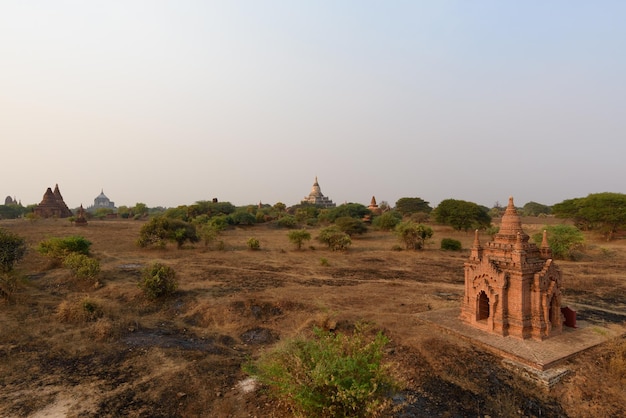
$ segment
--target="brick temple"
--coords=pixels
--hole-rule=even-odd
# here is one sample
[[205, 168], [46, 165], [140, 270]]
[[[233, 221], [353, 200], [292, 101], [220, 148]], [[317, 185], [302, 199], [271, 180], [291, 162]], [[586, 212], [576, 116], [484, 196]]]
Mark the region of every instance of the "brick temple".
[[73, 214], [64, 201], [57, 183], [53, 192], [51, 188], [48, 188], [44, 195], [42, 200], [34, 209], [34, 214], [43, 218], [65, 218], [73, 216]]
[[496, 334], [524, 339], [530, 338], [541, 340], [561, 333], [563, 324], [561, 309], [561, 272], [553, 261], [551, 249], [548, 245], [545, 230], [541, 247], [529, 241], [529, 237], [522, 229], [521, 221], [511, 197], [502, 218], [500, 229], [493, 239], [483, 247], [476, 232], [469, 259], [464, 263], [465, 277], [465, 290], [462, 303], [460, 319], [471, 326]]

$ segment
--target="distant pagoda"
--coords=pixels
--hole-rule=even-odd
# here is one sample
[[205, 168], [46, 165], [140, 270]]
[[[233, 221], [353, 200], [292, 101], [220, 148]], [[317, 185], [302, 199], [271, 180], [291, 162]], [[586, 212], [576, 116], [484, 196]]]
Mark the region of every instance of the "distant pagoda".
[[42, 200], [34, 209], [34, 214], [42, 218], [65, 218], [73, 216], [73, 214], [64, 201], [57, 183], [53, 192], [51, 188], [47, 188]]
[[322, 194], [321, 189], [318, 182], [317, 175], [315, 181], [312, 187], [312, 189], [308, 196], [304, 198], [301, 202], [301, 204], [309, 204], [314, 205], [325, 208], [329, 208], [337, 206], [330, 199]]

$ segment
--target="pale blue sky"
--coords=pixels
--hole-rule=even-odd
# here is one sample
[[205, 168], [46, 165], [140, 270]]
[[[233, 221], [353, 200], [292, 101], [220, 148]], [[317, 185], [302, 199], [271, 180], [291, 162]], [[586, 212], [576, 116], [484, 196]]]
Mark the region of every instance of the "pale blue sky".
[[446, 198], [463, 199], [490, 206], [513, 195], [518, 206], [533, 200], [547, 205], [601, 191], [626, 193], [626, 24], [626, 1], [318, 1], [1, 1], [0, 6], [0, 197], [15, 196], [24, 204], [39, 203], [46, 188], [58, 183], [68, 206], [90, 205], [102, 189], [118, 205], [176, 206], [214, 198], [238, 205], [261, 202], [295, 204], [308, 193], [316, 175], [324, 193], [337, 203], [352, 202], [368, 204], [373, 195], [392, 204], [401, 197], [422, 197], [434, 206]]

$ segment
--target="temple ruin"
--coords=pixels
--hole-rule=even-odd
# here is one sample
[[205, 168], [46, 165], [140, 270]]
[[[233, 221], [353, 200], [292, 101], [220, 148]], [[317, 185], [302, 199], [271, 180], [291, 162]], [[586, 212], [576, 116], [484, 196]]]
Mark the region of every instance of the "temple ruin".
[[529, 241], [529, 237], [522, 229], [521, 221], [511, 197], [501, 221], [500, 229], [493, 239], [483, 247], [476, 232], [469, 259], [465, 263], [465, 288], [460, 317], [462, 321], [479, 329], [504, 336], [511, 336], [523, 339], [531, 338], [541, 340], [561, 333], [563, 324], [561, 309], [561, 272], [553, 261], [551, 249], [548, 245], [545, 230], [541, 247]]
[[315, 181], [312, 187], [310, 194], [301, 201], [301, 204], [310, 204], [318, 206], [325, 208], [335, 207], [336, 205], [332, 201], [332, 200], [322, 194], [321, 189], [318, 182], [317, 177], [315, 177]]
[[65, 218], [73, 216], [73, 214], [64, 201], [57, 183], [53, 192], [51, 188], [47, 188], [42, 200], [34, 209], [34, 215], [44, 218]]

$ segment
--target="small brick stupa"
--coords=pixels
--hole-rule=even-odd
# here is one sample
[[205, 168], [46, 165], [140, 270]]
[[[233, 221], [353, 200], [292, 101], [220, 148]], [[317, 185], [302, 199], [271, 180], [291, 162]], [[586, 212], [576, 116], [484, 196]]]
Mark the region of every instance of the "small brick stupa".
[[64, 218], [71, 217], [73, 214], [64, 201], [57, 184], [55, 186], [54, 193], [49, 187], [46, 191], [41, 202], [34, 208], [34, 215], [44, 218]]
[[499, 233], [483, 248], [480, 243], [477, 230], [470, 257], [465, 264], [465, 293], [462, 303], [460, 319], [477, 328], [504, 336], [511, 336], [523, 339], [530, 338], [541, 340], [561, 333], [563, 324], [561, 309], [561, 272], [552, 259], [552, 252], [548, 245], [545, 230], [541, 247], [529, 241], [529, 236], [522, 231], [521, 221], [511, 197], [502, 219]]

